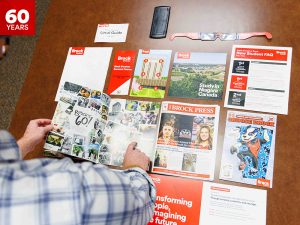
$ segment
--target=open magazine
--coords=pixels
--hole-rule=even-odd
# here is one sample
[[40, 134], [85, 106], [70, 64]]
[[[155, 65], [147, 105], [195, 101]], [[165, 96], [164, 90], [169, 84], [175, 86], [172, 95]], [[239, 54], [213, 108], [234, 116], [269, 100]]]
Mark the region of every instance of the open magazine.
[[276, 115], [272, 115], [234, 111], [228, 111], [227, 116], [226, 126], [224, 140], [222, 159], [220, 175], [220, 179], [228, 180], [260, 186], [272, 188], [273, 167], [274, 161], [275, 141], [276, 123]]
[[175, 102], [162, 102], [160, 118], [160, 122], [154, 156], [154, 165], [151, 172], [173, 175], [203, 179], [209, 180], [213, 180], [214, 174], [216, 149], [218, 130], [219, 110], [219, 106], [215, 105], [207, 105], [191, 104]]
[[157, 117], [160, 107], [160, 103], [154, 102], [119, 99], [112, 99], [107, 95], [98, 90], [94, 90], [66, 81], [60, 93], [60, 98], [57, 105], [52, 121], [54, 128], [47, 136], [44, 147], [46, 151], [57, 153], [58, 152], [98, 163], [117, 166], [121, 166], [123, 162], [123, 157], [129, 142], [136, 141], [140, 149], [145, 151], [145, 153], [151, 158], [155, 142], [157, 126]]
[[157, 128], [158, 114], [160, 109], [161, 103], [157, 102], [140, 101], [121, 99], [112, 99], [110, 103], [108, 120], [104, 132], [104, 139], [100, 148], [99, 161], [101, 163], [109, 165], [121, 166], [123, 162], [124, 149], [125, 151], [129, 143], [135, 140], [138, 144], [138, 148], [140, 149], [151, 159], [155, 143]]

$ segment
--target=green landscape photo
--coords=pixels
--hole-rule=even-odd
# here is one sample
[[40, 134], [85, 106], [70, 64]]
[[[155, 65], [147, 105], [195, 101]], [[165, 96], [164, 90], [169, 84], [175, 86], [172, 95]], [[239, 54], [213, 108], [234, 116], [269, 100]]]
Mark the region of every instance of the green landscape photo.
[[199, 99], [214, 99], [218, 100], [222, 99], [224, 82], [226, 59], [226, 54], [220, 53], [190, 53], [190, 59], [182, 59], [178, 58], [178, 54], [176, 54], [174, 62], [172, 69], [170, 86], [169, 90], [168, 95], [172, 97], [192, 98]]

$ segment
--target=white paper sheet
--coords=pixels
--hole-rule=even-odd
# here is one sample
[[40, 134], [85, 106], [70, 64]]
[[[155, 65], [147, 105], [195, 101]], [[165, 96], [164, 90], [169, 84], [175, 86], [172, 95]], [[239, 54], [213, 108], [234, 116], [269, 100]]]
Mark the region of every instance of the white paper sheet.
[[98, 24], [98, 25], [95, 38], [95, 42], [125, 42], [126, 40], [127, 33], [129, 24]]
[[59, 93], [66, 81], [87, 87], [97, 90], [103, 91], [104, 87], [111, 55], [112, 51], [112, 47], [70, 47], [68, 53], [64, 68], [59, 85], [55, 100], [56, 102], [60, 97]]
[[204, 182], [203, 187], [202, 199], [201, 206], [200, 221], [200, 225], [210, 225], [214, 224], [223, 225], [266, 225], [266, 204], [267, 192], [264, 190], [253, 189], [240, 187], [235, 186]]
[[292, 48], [284, 47], [260, 46], [234, 45], [232, 50], [231, 63], [229, 73], [224, 106], [231, 108], [268, 112], [282, 114], [288, 114], [288, 106], [291, 66]]

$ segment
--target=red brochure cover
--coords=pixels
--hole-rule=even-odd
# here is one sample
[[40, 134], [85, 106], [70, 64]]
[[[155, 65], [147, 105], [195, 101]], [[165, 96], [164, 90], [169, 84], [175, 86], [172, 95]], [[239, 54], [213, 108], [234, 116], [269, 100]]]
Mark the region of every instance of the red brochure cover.
[[115, 55], [114, 59], [112, 71], [108, 88], [108, 94], [117, 95], [128, 95], [129, 88], [134, 66], [136, 55], [136, 51], [130, 50], [118, 50]]
[[157, 197], [155, 205], [155, 212], [154, 216], [148, 225], [164, 224], [189, 225], [199, 224], [202, 193], [203, 182], [198, 180], [186, 179], [175, 177], [152, 174], [150, 175], [154, 182], [157, 188]]

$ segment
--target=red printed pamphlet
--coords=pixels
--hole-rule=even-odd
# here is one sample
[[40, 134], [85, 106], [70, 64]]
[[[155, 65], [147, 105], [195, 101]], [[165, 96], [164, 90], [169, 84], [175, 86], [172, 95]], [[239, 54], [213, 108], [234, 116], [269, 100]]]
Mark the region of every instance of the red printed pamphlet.
[[181, 225], [190, 224], [199, 224], [201, 203], [202, 196], [203, 182], [199, 180], [186, 179], [169, 176], [165, 176], [154, 174], [150, 174], [151, 177], [155, 184], [157, 188], [157, 196], [155, 206], [155, 211], [154, 216], [152, 220], [148, 225], [160, 224], [183, 224]]
[[226, 185], [176, 177], [151, 174], [152, 179], [157, 187], [157, 193], [154, 216], [148, 225], [210, 225], [214, 224], [221, 225], [254, 225], [266, 225], [266, 203], [267, 191], [263, 190]]
[[128, 95], [129, 88], [134, 66], [136, 54], [136, 51], [130, 50], [128, 50], [124, 51], [120, 50], [116, 52], [116, 53], [113, 64], [112, 71], [109, 84], [107, 93], [111, 95]]

